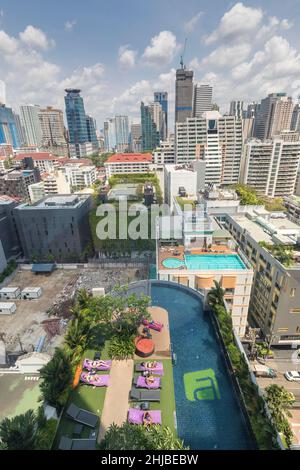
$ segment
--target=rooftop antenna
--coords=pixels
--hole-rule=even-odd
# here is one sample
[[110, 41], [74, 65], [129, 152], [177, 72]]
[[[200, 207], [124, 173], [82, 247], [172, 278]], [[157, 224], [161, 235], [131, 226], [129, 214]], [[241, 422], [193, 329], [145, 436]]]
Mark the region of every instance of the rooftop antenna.
[[181, 69], [184, 69], [185, 68], [183, 58], [184, 60], [184, 57], [186, 49], [187, 42], [187, 38], [185, 38], [185, 40], [183, 52], [181, 56], [180, 65], [181, 65]]

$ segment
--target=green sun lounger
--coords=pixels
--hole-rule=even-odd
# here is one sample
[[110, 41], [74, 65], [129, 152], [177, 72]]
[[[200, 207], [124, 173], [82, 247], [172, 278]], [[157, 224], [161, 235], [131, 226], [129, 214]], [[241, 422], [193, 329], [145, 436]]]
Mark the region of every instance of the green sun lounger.
[[93, 428], [97, 426], [98, 420], [98, 416], [95, 414], [85, 410], [78, 407], [74, 404], [72, 403], [68, 408], [66, 412], [67, 416], [71, 418], [75, 421], [85, 425]]

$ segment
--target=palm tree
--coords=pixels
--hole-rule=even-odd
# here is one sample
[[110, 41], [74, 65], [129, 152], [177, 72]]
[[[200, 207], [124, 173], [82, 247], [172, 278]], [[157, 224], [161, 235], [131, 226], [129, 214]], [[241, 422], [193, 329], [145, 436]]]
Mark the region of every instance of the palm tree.
[[224, 305], [224, 300], [225, 290], [222, 288], [220, 283], [215, 280], [214, 281], [215, 287], [211, 289], [207, 296], [207, 300], [208, 304], [212, 307], [214, 307], [217, 305]]
[[64, 405], [67, 394], [68, 387], [71, 383], [72, 377], [72, 369], [69, 355], [63, 349], [57, 348], [55, 351], [54, 355], [50, 362], [40, 370], [40, 376], [42, 380], [40, 384], [40, 387], [43, 399], [51, 405], [59, 408]]
[[3, 447], [9, 450], [33, 450], [35, 445], [35, 437], [37, 426], [37, 420], [33, 410], [30, 410], [25, 413], [21, 415], [16, 416], [12, 419], [6, 418], [0, 423], [0, 439], [4, 445]]
[[124, 423], [121, 427], [114, 424], [111, 425], [105, 434], [104, 438], [101, 444], [101, 450], [145, 450], [149, 449], [148, 439], [144, 430], [141, 426], [133, 426], [128, 423]]
[[152, 445], [152, 450], [187, 450], [188, 448], [184, 446], [183, 441], [177, 438], [173, 433], [170, 428], [166, 427], [161, 428], [160, 426], [153, 426], [150, 431], [150, 438]]

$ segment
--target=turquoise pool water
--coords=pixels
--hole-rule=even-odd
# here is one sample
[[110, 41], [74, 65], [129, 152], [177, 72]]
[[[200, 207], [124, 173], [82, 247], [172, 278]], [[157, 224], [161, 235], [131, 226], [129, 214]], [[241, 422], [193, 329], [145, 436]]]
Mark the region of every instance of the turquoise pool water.
[[152, 305], [162, 307], [168, 310], [172, 349], [177, 357], [177, 361], [173, 368], [178, 434], [191, 449], [198, 450], [243, 450], [253, 449], [254, 445], [224, 359], [222, 350], [217, 338], [209, 315], [203, 311], [202, 300], [191, 291], [183, 290], [173, 285], [160, 284], [153, 281], [151, 288]]
[[246, 267], [238, 255], [232, 254], [227, 255], [223, 254], [213, 255], [214, 254], [208, 255], [202, 254], [204, 255], [185, 255], [185, 262], [175, 258], [169, 258], [165, 259], [162, 263], [164, 267], [171, 269], [176, 269], [181, 266], [185, 266], [189, 270], [242, 270], [246, 269]]

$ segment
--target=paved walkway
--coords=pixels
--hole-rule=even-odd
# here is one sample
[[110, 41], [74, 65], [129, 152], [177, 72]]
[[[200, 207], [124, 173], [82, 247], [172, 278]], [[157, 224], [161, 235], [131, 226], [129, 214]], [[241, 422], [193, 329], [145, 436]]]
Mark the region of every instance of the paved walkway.
[[108, 428], [114, 423], [120, 426], [127, 420], [129, 391], [130, 391], [132, 384], [133, 370], [134, 364], [133, 360], [125, 360], [119, 361], [113, 360], [110, 375], [110, 384], [107, 389], [103, 409], [102, 415], [100, 419], [100, 427], [98, 435], [98, 443], [102, 440]]

